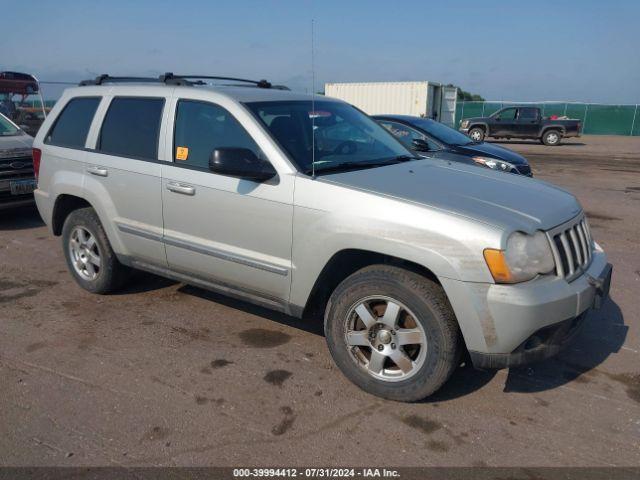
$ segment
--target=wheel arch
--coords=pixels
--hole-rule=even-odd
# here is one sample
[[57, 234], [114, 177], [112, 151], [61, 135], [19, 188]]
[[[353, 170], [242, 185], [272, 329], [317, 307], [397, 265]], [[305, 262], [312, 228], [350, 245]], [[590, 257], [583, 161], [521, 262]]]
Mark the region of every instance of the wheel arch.
[[301, 316], [315, 316], [323, 313], [330, 296], [338, 285], [346, 278], [357, 271], [367, 266], [379, 264], [396, 266], [419, 274], [431, 280], [440, 285], [440, 281], [433, 271], [424, 266], [409, 260], [369, 250], [352, 248], [341, 250], [335, 253], [327, 262], [316, 279], [304, 307], [300, 313]]
[[566, 129], [564, 126], [560, 125], [548, 125], [543, 127], [540, 133], [540, 137], [541, 137], [547, 132], [551, 130], [559, 131], [563, 136], [566, 134]]
[[479, 128], [481, 129], [487, 134], [489, 130], [488, 125], [489, 124], [479, 122], [475, 122], [468, 126], [469, 131], [470, 131], [475, 128]]
[[55, 236], [60, 236], [62, 233], [62, 228], [67, 217], [75, 210], [88, 207], [93, 208], [93, 206], [85, 199], [76, 195], [63, 193], [65, 194], [60, 194], [56, 197], [52, 213], [51, 224], [52, 231]]

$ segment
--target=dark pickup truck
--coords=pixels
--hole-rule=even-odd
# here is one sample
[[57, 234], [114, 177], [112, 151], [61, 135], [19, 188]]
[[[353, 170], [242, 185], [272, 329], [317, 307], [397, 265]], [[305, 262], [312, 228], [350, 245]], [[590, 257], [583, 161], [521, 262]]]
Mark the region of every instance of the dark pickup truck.
[[581, 135], [581, 121], [576, 119], [567, 119], [548, 117], [542, 117], [540, 109], [536, 107], [508, 107], [500, 110], [487, 117], [480, 117], [463, 119], [460, 124], [460, 131], [466, 134], [473, 140], [477, 142], [483, 141], [485, 137], [500, 138], [530, 138], [539, 139], [543, 144], [553, 146], [559, 145], [562, 138], [577, 137]]

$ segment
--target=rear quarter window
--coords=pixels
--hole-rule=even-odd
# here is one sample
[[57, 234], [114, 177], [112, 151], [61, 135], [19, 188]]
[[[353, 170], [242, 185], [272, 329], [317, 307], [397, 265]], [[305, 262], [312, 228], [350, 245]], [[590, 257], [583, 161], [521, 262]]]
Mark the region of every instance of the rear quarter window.
[[57, 118], [45, 138], [44, 142], [51, 145], [75, 148], [84, 148], [88, 132], [90, 128], [93, 118], [101, 99], [100, 97], [79, 97], [69, 101]]
[[127, 157], [152, 160], [157, 160], [159, 135], [162, 113], [164, 105], [164, 98], [115, 97], [111, 103], [104, 119], [97, 148], [100, 152]]

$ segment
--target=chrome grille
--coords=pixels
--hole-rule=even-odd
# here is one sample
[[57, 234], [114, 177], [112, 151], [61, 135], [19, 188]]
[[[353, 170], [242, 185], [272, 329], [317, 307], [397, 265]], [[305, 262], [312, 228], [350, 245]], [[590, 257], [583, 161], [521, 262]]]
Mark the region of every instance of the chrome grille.
[[585, 216], [581, 215], [566, 223], [547, 232], [550, 242], [556, 266], [556, 274], [560, 277], [564, 278], [569, 281], [579, 276], [589, 265], [592, 258], [593, 242], [589, 226]]
[[0, 158], [0, 179], [14, 179], [18, 177], [33, 176], [33, 164], [31, 156], [26, 157]]

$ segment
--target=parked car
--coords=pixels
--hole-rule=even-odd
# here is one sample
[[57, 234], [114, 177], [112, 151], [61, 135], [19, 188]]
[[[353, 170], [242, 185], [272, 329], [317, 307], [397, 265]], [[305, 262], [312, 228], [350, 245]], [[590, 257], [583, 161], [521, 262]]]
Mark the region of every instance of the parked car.
[[421, 156], [436, 158], [477, 165], [495, 170], [528, 176], [532, 176], [531, 168], [525, 157], [509, 149], [484, 142], [475, 142], [465, 135], [443, 124], [433, 120], [419, 117], [400, 115], [376, 115], [372, 117], [399, 139], [405, 146]]
[[45, 112], [50, 110], [50, 108], [46, 108], [44, 113], [40, 108], [27, 107], [23, 108], [19, 108], [16, 113], [14, 121], [24, 131], [31, 136], [35, 136], [46, 115]]
[[602, 249], [594, 242], [583, 209], [573, 195], [549, 184], [515, 175], [501, 175], [469, 165], [416, 157], [370, 117], [342, 101], [279, 90], [262, 80], [255, 87], [198, 86], [190, 77], [163, 75], [158, 83], [127, 85], [107, 76], [66, 91], [42, 126], [34, 142], [39, 187], [35, 193], [39, 211], [53, 234], [62, 237], [62, 248], [71, 275], [83, 289], [101, 294], [117, 290], [128, 280], [130, 268], [141, 269], [311, 320], [321, 312], [329, 350], [343, 374], [366, 391], [392, 400], [418, 401], [439, 389], [456, 368], [465, 349], [476, 367], [508, 367], [553, 356], [572, 338], [589, 310], [607, 297], [612, 270]]
[[33, 75], [17, 72], [12, 72], [4, 71], [0, 73], [0, 92], [4, 93], [5, 91], [14, 93], [18, 93], [28, 95], [39, 93], [39, 85], [37, 80]]
[[32, 159], [32, 146], [33, 138], [26, 133], [4, 115], [0, 114], [0, 210], [32, 204], [34, 200], [32, 193], [35, 187], [34, 169]]
[[[19, 126], [28, 133], [35, 135], [38, 128], [46, 116], [48, 110], [45, 106], [45, 103], [37, 80], [33, 75], [16, 72], [0, 72], [0, 114], [4, 115]], [[37, 102], [27, 101], [30, 99], [37, 99]], [[15, 102], [14, 98], [18, 98], [20, 100]], [[38, 107], [34, 106], [39, 103]]]
[[512, 138], [528, 138], [539, 139], [544, 145], [555, 146], [561, 143], [562, 138], [577, 137], [581, 136], [581, 121], [577, 119], [554, 119], [543, 117], [539, 108], [535, 107], [508, 107], [500, 110], [487, 117], [479, 117], [463, 119], [460, 125], [460, 131], [468, 135], [473, 140], [478, 142], [483, 141], [486, 137], [511, 139]]

